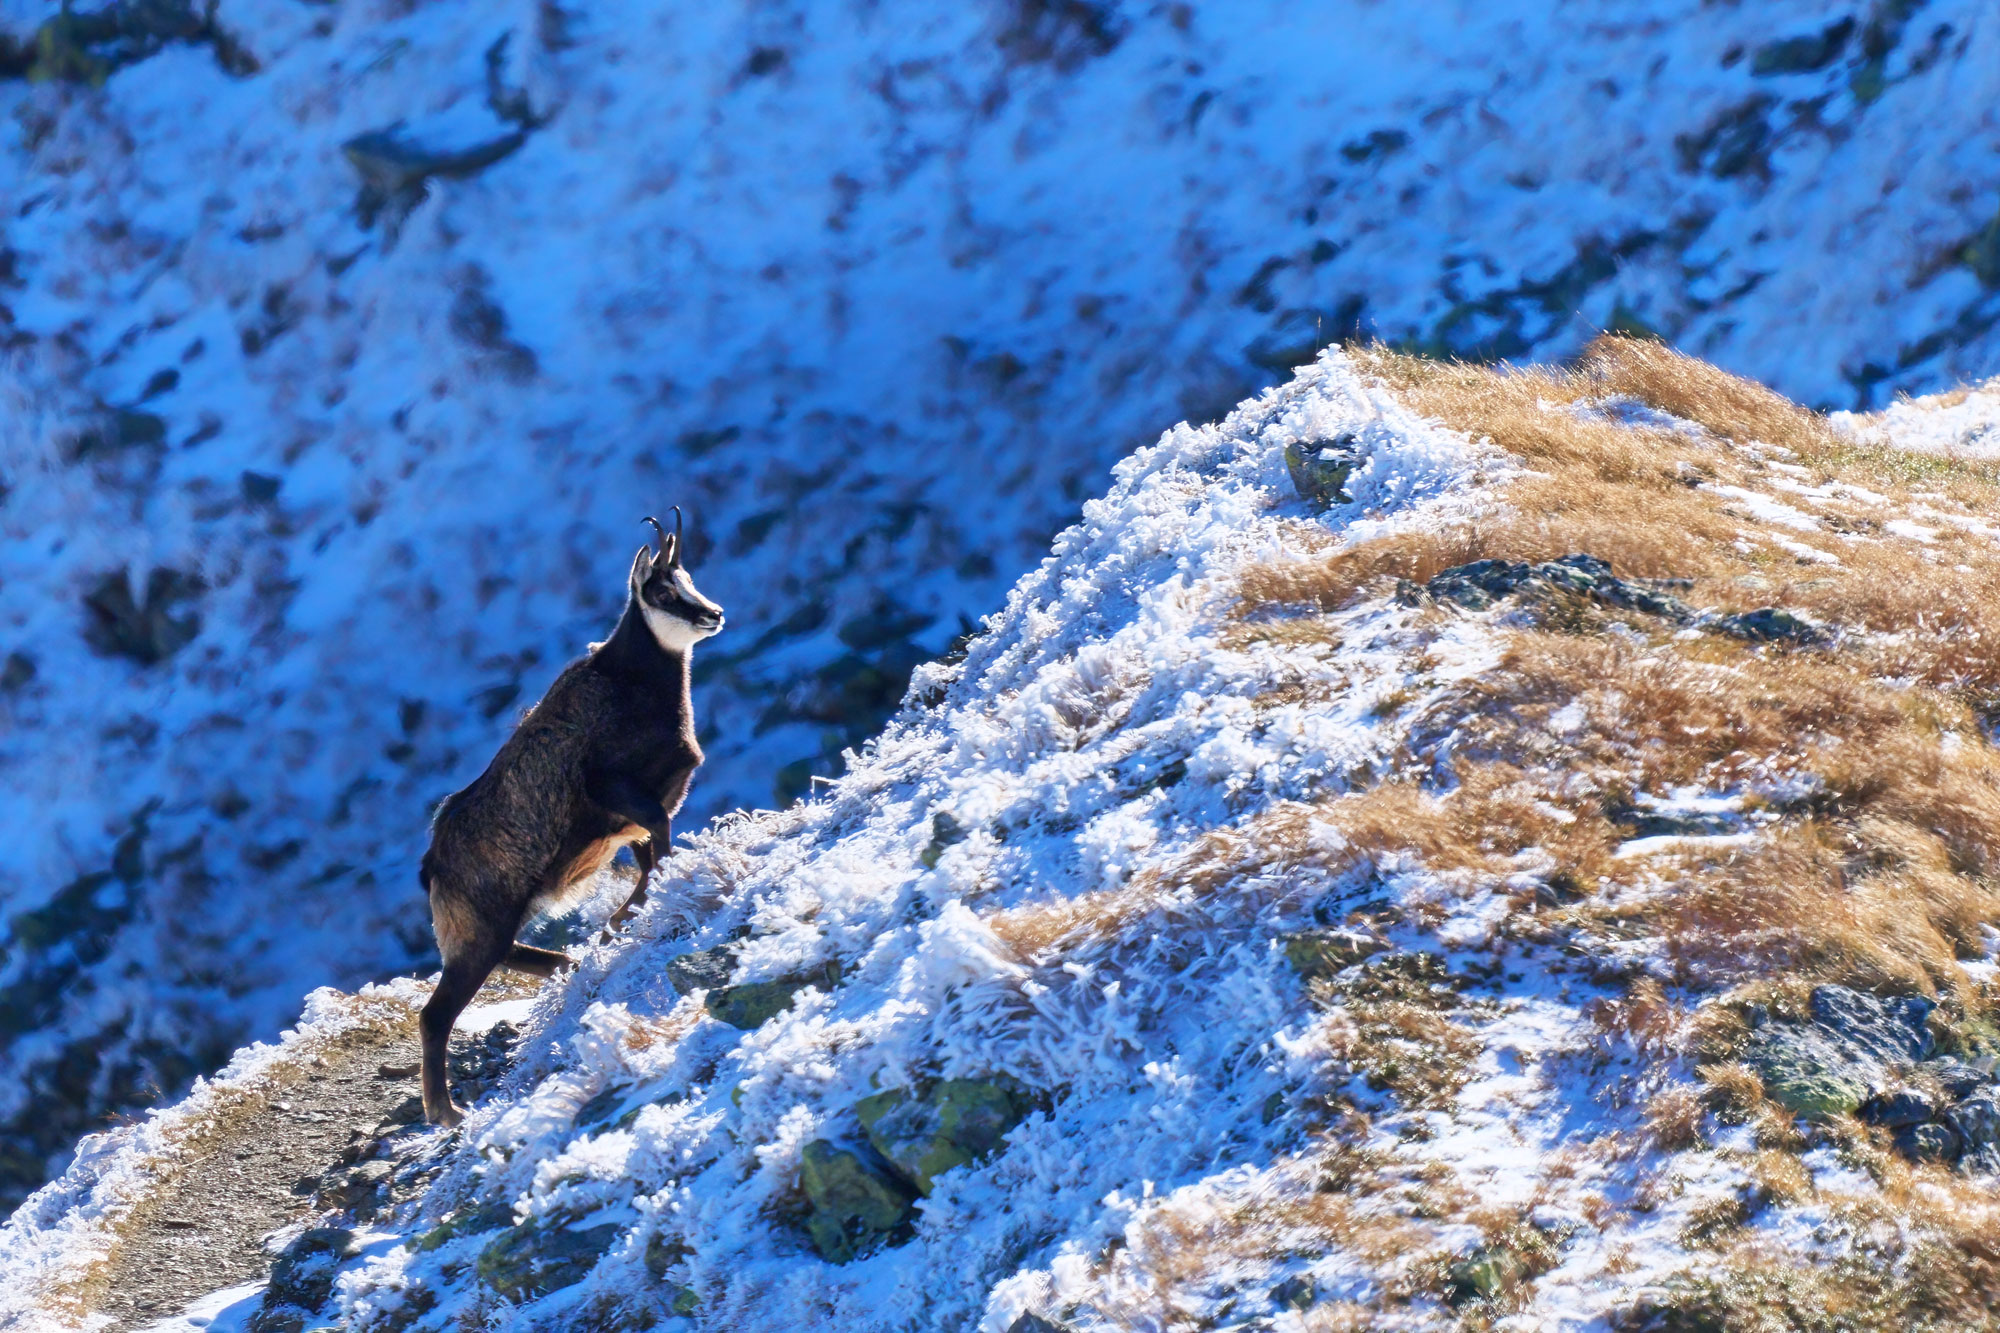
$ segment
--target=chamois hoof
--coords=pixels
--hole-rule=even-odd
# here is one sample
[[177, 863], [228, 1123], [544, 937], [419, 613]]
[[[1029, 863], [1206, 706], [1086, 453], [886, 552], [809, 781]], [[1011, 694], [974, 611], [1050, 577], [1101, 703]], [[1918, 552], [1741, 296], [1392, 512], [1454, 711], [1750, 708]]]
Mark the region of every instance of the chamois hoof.
[[463, 1111], [447, 1099], [441, 1106], [434, 1107], [429, 1105], [425, 1106], [425, 1117], [428, 1123], [445, 1128], [454, 1128], [463, 1122]]

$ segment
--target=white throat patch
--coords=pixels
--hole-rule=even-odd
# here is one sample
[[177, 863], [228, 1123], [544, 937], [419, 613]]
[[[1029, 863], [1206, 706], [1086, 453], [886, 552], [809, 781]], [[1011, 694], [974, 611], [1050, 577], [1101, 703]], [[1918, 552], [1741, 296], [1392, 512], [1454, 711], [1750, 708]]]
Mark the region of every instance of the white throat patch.
[[688, 621], [652, 606], [641, 599], [639, 605], [648, 628], [661, 647], [670, 653], [684, 654], [696, 643], [713, 632], [699, 629]]

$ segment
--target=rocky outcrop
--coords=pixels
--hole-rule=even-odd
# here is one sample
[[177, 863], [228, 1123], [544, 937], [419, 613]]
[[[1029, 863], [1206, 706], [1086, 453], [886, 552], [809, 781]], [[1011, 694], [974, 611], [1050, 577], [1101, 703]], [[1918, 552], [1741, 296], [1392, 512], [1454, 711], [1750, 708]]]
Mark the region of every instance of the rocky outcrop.
[[1767, 1095], [1786, 1109], [1811, 1120], [1855, 1113], [1865, 1100], [1888, 1087], [1893, 1072], [1908, 1068], [1932, 1055], [1935, 1043], [1924, 1023], [1934, 1004], [1918, 996], [1886, 1001], [1842, 986], [1824, 985], [1813, 989], [1807, 1020], [1767, 1019], [1752, 1031], [1743, 1060], [1761, 1076]]
[[753, 1029], [789, 1007], [795, 994], [811, 985], [830, 989], [841, 981], [839, 964], [831, 961], [811, 969], [763, 981], [729, 984], [735, 972], [736, 945], [728, 945], [688, 954], [669, 961], [665, 970], [669, 980], [679, 994], [690, 995], [705, 991], [704, 1005], [711, 1016], [743, 1031]]
[[1024, 1117], [1028, 1106], [1023, 1095], [996, 1081], [972, 1079], [941, 1080], [920, 1097], [905, 1089], [890, 1090], [863, 1100], [855, 1109], [873, 1148], [921, 1195], [930, 1195], [936, 1175], [977, 1160], [996, 1150], [1007, 1132]]
[[1613, 608], [1636, 611], [1680, 623], [1694, 619], [1694, 611], [1672, 594], [1693, 586], [1685, 579], [1626, 579], [1614, 575], [1609, 561], [1581, 552], [1554, 560], [1534, 563], [1488, 559], [1444, 570], [1424, 584], [1421, 592], [1436, 601], [1449, 602], [1469, 610], [1483, 610], [1510, 596], [1543, 600], [1557, 596], [1584, 597]]

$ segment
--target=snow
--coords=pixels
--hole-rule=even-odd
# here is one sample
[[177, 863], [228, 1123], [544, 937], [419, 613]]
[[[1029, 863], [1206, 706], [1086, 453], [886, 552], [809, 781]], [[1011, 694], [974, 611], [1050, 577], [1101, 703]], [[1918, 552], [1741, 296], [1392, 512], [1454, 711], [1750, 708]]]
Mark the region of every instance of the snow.
[[266, 1284], [259, 1282], [228, 1288], [206, 1296], [175, 1315], [144, 1326], [136, 1333], [244, 1333], [257, 1309]]
[[1863, 415], [1847, 412], [1832, 413], [1834, 427], [1863, 442], [1879, 444], [1894, 440], [1895, 447], [1920, 452], [1976, 459], [2000, 456], [2000, 391], [1987, 385], [1966, 392], [1898, 399], [1885, 405], [1879, 413]]
[[[1588, 13], [1561, 6], [1449, 4], [1417, 22], [1395, 5], [966, 5], [891, 20], [861, 0], [770, 6], [359, 1], [334, 7], [223, 2], [217, 13], [262, 68], [231, 78], [205, 48], [174, 46], [93, 88], [0, 83], [7, 209], [0, 248], [0, 653], [33, 658], [34, 680], [0, 695], [0, 915], [17, 922], [112, 863], [120, 840], [144, 827], [136, 858], [34, 976], [16, 950], [0, 984], [57, 1000], [0, 1041], [0, 1119], [47, 1105], [64, 1059], [103, 1054], [78, 1125], [169, 1071], [145, 1056], [275, 1035], [307, 989], [407, 970], [430, 950], [412, 875], [431, 802], [475, 774], [519, 708], [609, 622], [642, 513], [688, 506], [703, 585], [730, 609], [732, 628], [701, 660], [707, 765], [685, 823], [774, 802], [777, 775], [829, 774], [880, 718], [837, 708], [856, 660], [890, 678], [992, 606], [1129, 449], [1180, 418], [1205, 421], [1324, 340], [1358, 329], [1460, 355], [1561, 356], [1607, 323], [1635, 321], [1809, 403], [1877, 403], [1990, 367], [1994, 295], [1959, 257], [1992, 220], [1998, 28], [1973, 0], [1939, 0], [1850, 42], [1822, 69], [1757, 73], [1757, 50], [1832, 21], [1816, 0], [1731, 7], [1657, 0]], [[486, 57], [501, 37], [500, 81], [551, 120], [512, 155], [470, 178], [438, 181], [398, 228], [361, 228], [344, 141], [398, 122], [420, 142], [465, 147], [507, 130], [488, 103]], [[196, 640], [154, 667], [93, 655], [79, 638], [84, 593], [124, 566], [200, 574]], [[75, 453], [109, 407], [153, 414], [163, 442]], [[1985, 449], [1979, 394], [1937, 424], [1950, 448]], [[0, 0], [0, 28], [25, 37], [56, 0]], [[862, 649], [881, 591], [916, 623]]]
[[1693, 835], [1667, 834], [1630, 839], [1620, 843], [1613, 855], [1618, 858], [1644, 856], [1671, 851], [1685, 851], [1698, 852], [1748, 845], [1757, 841], [1757, 834]]

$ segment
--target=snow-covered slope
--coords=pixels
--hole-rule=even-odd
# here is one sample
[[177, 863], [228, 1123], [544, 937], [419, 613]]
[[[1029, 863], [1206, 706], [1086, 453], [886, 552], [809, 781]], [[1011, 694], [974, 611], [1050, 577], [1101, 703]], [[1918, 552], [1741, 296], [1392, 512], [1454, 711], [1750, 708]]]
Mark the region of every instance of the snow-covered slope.
[[[709, 754], [691, 818], [793, 795], [879, 726], [910, 669], [995, 601], [1120, 456], [1179, 417], [1203, 421], [1326, 341], [1357, 330], [1475, 356], [1566, 352], [1599, 325], [1643, 323], [1808, 401], [1851, 406], [1989, 365], [1995, 350], [1995, 30], [1977, 4], [1543, 5], [1198, 6], [1011, 0], [964, 6], [377, 3], [223, 5], [186, 40], [33, 41], [57, 4], [1, 1], [0, 108], [0, 809], [0, 907], [10, 936], [0, 981], [0, 1177], [26, 1184], [100, 1111], [179, 1086], [247, 1034], [274, 1032], [309, 986], [405, 969], [429, 949], [412, 873], [428, 803], [475, 772], [519, 707], [609, 620], [642, 513], [687, 504], [704, 582], [733, 613], [702, 677]], [[172, 28], [173, 4], [130, 4], [134, 25]]]
[[[1977, 702], [1996, 670], [1952, 655], [1994, 602], [1938, 595], [1958, 579], [2000, 579], [1999, 479], [1977, 457], [1920, 457], [1857, 442], [1953, 411], [1940, 399], [1829, 427], [1767, 394], [1641, 344], [1611, 344], [1574, 376], [1514, 377], [1337, 352], [1209, 428], [1177, 427], [1126, 461], [957, 665], [921, 668], [903, 714], [812, 802], [720, 821], [684, 847], [634, 928], [542, 991], [506, 1082], [454, 1130], [390, 1135], [395, 1181], [308, 1320], [354, 1329], [962, 1329], [1675, 1328], [1981, 1326], [2000, 1280], [1986, 1260], [2000, 1129], [1992, 1104], [2000, 762]], [[0, 1287], [22, 1327], [61, 1326], [158, 1142], [202, 1116], [208, 1093], [92, 1147], [1, 1234]], [[1942, 1160], [1880, 1106], [1947, 1106], [1925, 1129], [1953, 1136]]]

